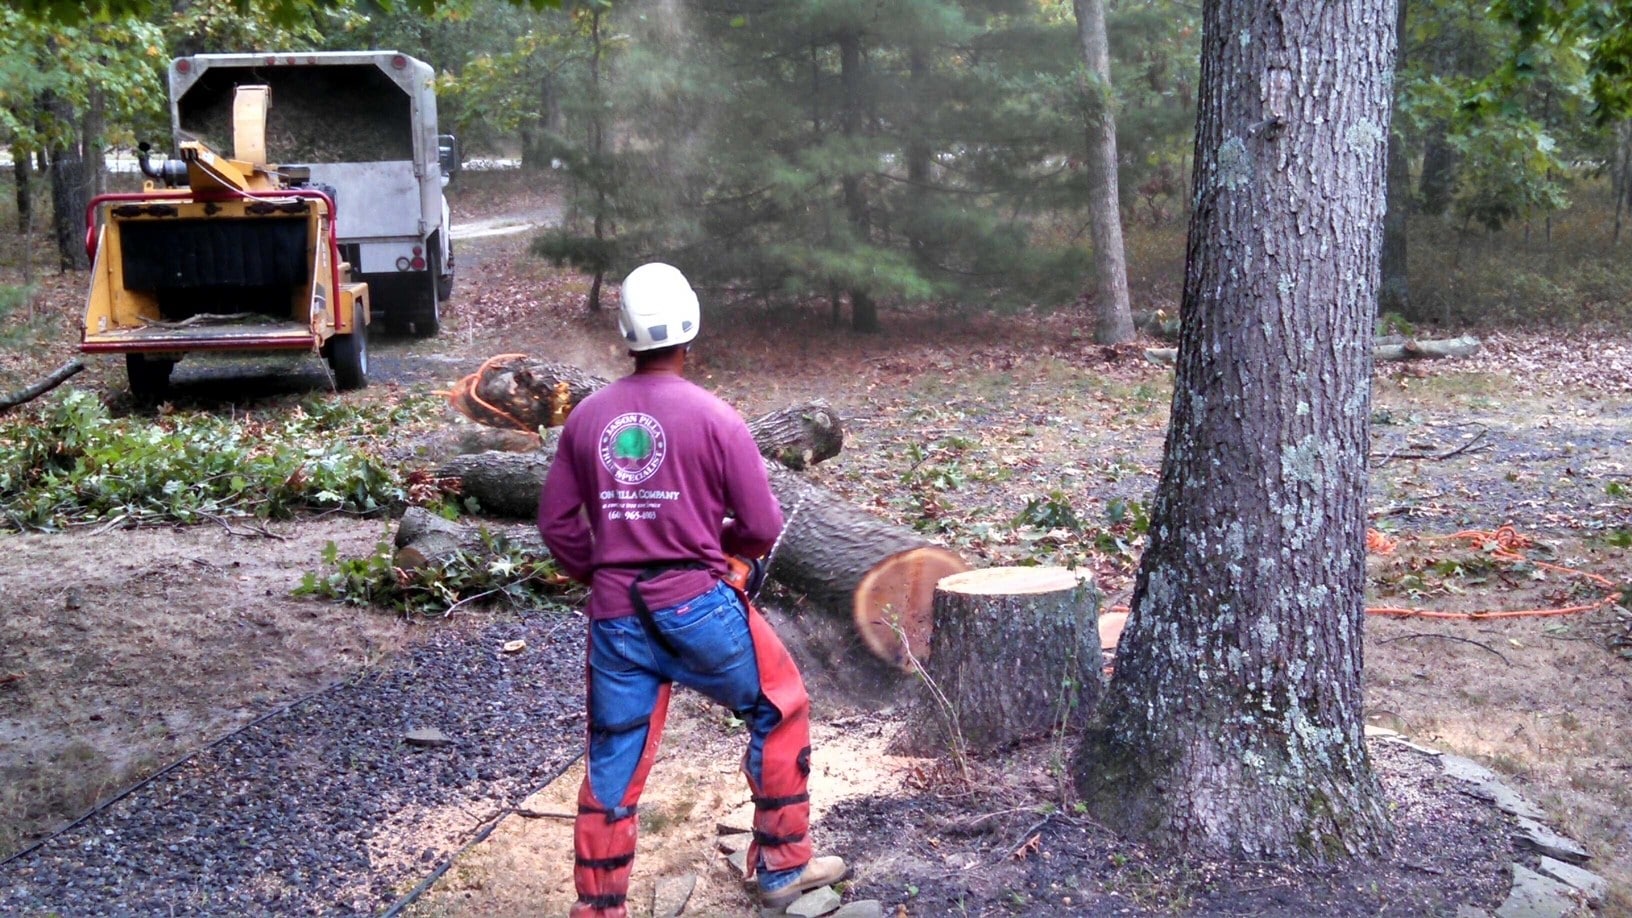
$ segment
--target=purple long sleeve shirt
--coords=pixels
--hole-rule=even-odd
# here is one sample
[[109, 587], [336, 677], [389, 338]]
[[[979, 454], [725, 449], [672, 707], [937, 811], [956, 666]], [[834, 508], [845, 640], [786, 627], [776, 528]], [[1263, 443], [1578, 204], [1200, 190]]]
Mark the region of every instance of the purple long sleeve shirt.
[[545, 543], [565, 574], [592, 586], [587, 613], [596, 620], [633, 614], [628, 587], [646, 566], [696, 562], [708, 569], [672, 570], [641, 585], [641, 594], [652, 610], [682, 603], [708, 590], [727, 570], [727, 555], [758, 556], [768, 553], [783, 525], [782, 511], [770, 488], [758, 449], [742, 418], [728, 404], [676, 374], [638, 373], [622, 378], [584, 399], [569, 415], [540, 496], [538, 526]]

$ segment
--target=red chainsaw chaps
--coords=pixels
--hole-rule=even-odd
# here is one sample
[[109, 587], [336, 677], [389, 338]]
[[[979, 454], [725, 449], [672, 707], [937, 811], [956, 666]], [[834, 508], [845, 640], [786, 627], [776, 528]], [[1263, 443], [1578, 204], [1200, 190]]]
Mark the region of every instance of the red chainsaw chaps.
[[746, 756], [743, 765], [756, 805], [753, 823], [754, 841], [750, 843], [746, 865], [748, 878], [753, 878], [761, 856], [769, 869], [782, 870], [802, 866], [812, 858], [813, 849], [809, 834], [808, 784], [810, 741], [808, 696], [795, 662], [771, 626], [744, 596], [762, 693], [781, 714], [781, 720], [766, 737], [761, 756], [762, 781], [757, 783], [748, 771]]
[[638, 820], [634, 810], [656, 757], [665, 721], [672, 686], [664, 682], [659, 688], [647, 727], [648, 734], [639, 761], [615, 813], [593, 795], [587, 767], [580, 789], [574, 832], [575, 861], [574, 880], [579, 899], [570, 912], [571, 918], [626, 918], [628, 912], [624, 903], [637, 841]]

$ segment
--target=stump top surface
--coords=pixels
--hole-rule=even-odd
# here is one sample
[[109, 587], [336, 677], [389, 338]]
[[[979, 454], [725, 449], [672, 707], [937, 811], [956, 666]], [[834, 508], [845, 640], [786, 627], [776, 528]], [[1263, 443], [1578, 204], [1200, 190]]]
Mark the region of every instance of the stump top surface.
[[1081, 584], [1091, 580], [1091, 573], [1085, 570], [1073, 570], [1062, 567], [1020, 567], [1016, 566], [976, 569], [950, 575], [940, 580], [937, 587], [939, 591], [971, 595], [1010, 595], [1044, 593], [1076, 589]]

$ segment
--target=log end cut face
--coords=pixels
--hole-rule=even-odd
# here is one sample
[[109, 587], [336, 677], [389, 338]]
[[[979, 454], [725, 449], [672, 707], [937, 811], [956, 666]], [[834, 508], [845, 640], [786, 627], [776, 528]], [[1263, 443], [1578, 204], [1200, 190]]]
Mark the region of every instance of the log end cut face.
[[943, 548], [927, 546], [914, 548], [890, 556], [872, 567], [861, 579], [853, 595], [853, 612], [857, 631], [870, 651], [881, 659], [906, 669], [911, 668], [910, 657], [923, 661], [928, 657], [933, 629], [933, 607], [935, 590], [943, 578], [968, 571], [969, 565], [956, 553]]
[[940, 590], [970, 595], [1014, 595], [1046, 593], [1071, 590], [1091, 581], [1091, 573], [1085, 570], [1071, 570], [1066, 567], [998, 567], [969, 570], [946, 577], [939, 585]]

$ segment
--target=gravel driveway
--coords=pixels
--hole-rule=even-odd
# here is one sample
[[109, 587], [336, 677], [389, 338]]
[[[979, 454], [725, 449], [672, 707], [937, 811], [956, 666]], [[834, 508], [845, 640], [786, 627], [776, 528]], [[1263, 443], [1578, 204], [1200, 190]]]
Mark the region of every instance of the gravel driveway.
[[[565, 613], [532, 613], [518, 619], [443, 629], [381, 669], [311, 696], [214, 744], [36, 848], [0, 865], [0, 914], [129, 915], [331, 915], [381, 912], [418, 883], [485, 824], [555, 778], [577, 757], [582, 744], [583, 637], [578, 616]], [[423, 746], [406, 743], [409, 730], [439, 730], [451, 744]], [[500, 645], [519, 637], [528, 648], [507, 656]]]

